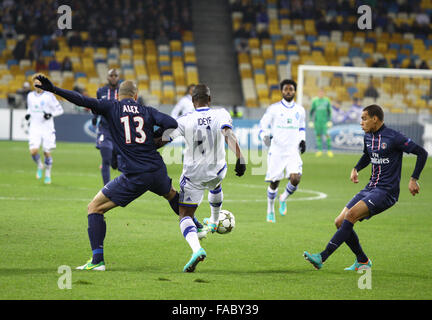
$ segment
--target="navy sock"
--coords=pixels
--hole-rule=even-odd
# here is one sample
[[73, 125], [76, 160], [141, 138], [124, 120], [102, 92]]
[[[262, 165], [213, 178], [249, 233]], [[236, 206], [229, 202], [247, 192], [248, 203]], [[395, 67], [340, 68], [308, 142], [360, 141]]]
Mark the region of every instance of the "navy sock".
[[39, 164], [40, 156], [38, 153], [34, 155], [32, 155], [32, 158], [35, 163]]
[[179, 215], [179, 194], [177, 191], [176, 194], [172, 199], [168, 201], [173, 211], [178, 215]]
[[91, 247], [93, 255], [92, 264], [96, 264], [104, 260], [103, 249], [103, 244], [106, 233], [106, 225], [103, 214], [92, 213], [88, 215], [88, 233]]
[[362, 263], [366, 263], [368, 260], [368, 258], [363, 251], [361, 245], [360, 245], [358, 237], [354, 230], [353, 230], [349, 238], [345, 241], [351, 250], [356, 256], [358, 262]]
[[349, 221], [348, 220], [344, 220], [341, 226], [334, 235], [327, 245], [325, 249], [321, 254], [322, 262], [323, 262], [343, 243], [349, 238], [353, 230], [353, 224]]

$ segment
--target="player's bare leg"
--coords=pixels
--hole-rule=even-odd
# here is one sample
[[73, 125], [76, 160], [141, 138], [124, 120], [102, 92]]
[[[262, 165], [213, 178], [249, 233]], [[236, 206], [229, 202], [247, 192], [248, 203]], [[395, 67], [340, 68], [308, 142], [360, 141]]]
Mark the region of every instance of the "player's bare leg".
[[202, 248], [198, 238], [197, 229], [193, 221], [193, 218], [197, 207], [192, 207], [180, 205], [179, 207], [180, 211], [179, 215], [180, 223], [180, 229], [185, 239], [190, 246], [193, 252], [192, 257], [184, 267], [182, 272], [193, 272], [195, 269], [197, 264], [202, 261], [206, 258], [206, 253], [203, 248]]
[[[178, 215], [179, 215], [179, 194], [171, 185], [171, 188], [169, 192], [163, 196], [169, 203], [173, 211]], [[193, 222], [194, 220], [195, 225], [199, 231], [198, 231], [199, 233], [202, 228], [203, 230], [203, 225], [200, 223], [196, 217], [193, 217]]]
[[37, 164], [37, 168], [36, 177], [38, 180], [42, 178], [42, 172], [44, 167], [39, 153], [39, 149], [33, 148], [34, 149], [30, 149], [30, 153], [34, 162]]

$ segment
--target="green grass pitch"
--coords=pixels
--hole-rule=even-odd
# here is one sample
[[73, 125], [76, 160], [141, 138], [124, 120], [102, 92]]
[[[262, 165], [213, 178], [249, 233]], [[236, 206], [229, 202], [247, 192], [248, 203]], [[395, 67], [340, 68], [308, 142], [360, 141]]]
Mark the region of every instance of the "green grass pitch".
[[[432, 180], [431, 161], [427, 163], [420, 180], [421, 193], [413, 198], [408, 191], [408, 180], [415, 163], [415, 157], [405, 155], [403, 164], [400, 200], [394, 207], [370, 220], [356, 224], [355, 228], [365, 252], [372, 260], [371, 289], [359, 289], [358, 282], [362, 274], [342, 270], [354, 262], [354, 256], [346, 245], [341, 246], [318, 272], [302, 258], [303, 251], [320, 252], [335, 232], [334, 219], [353, 195], [365, 185], [370, 175], [370, 166], [360, 173], [360, 183], [356, 185], [349, 181], [350, 170], [359, 158], [359, 154], [348, 155], [338, 154], [332, 159], [326, 157], [316, 158], [312, 152], [303, 156], [303, 177], [298, 191], [288, 200], [288, 214], [284, 217], [277, 215], [277, 224], [266, 223], [266, 185], [263, 175], [252, 175], [260, 165], [250, 163], [244, 177], [236, 177], [232, 163], [223, 184], [224, 198], [223, 208], [232, 211], [236, 218], [236, 227], [232, 233], [224, 235], [212, 234], [202, 243], [209, 257], [191, 274], [182, 273], [183, 267], [190, 257], [191, 251], [180, 232], [177, 218], [165, 200], [148, 192], [125, 208], [117, 208], [106, 214], [107, 226], [105, 249], [106, 272], [89, 272], [74, 270], [76, 266], [84, 264], [91, 255], [87, 231], [87, 205], [103, 184], [99, 169], [100, 156], [93, 144], [84, 144], [59, 142], [53, 156], [52, 185], [46, 185], [35, 179], [35, 166], [29, 154], [27, 142], [2, 141], [0, 163], [0, 299], [149, 299], [164, 300], [203, 299], [214, 300], [249, 299], [268, 300], [304, 299], [432, 299], [432, 293], [432, 212], [431, 208]], [[60, 289], [58, 268], [63, 265], [72, 267], [71, 289]], [[169, 164], [168, 171], [177, 190], [182, 165]], [[196, 214], [200, 220], [210, 215], [206, 195]], [[281, 185], [280, 190], [286, 185], [286, 179]], [[113, 170], [112, 177], [119, 173]]]

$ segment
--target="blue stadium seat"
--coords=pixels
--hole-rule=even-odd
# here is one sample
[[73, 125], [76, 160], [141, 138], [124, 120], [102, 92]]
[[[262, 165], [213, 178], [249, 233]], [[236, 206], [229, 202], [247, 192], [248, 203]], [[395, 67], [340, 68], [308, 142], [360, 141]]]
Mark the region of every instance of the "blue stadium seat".
[[25, 77], [27, 77], [31, 76], [36, 73], [35, 70], [31, 69], [27, 70], [25, 73]]
[[75, 78], [76, 79], [77, 79], [81, 77], [87, 77], [86, 73], [82, 72], [77, 72], [74, 74]]
[[7, 65], [9, 69], [12, 65], [17, 65], [18, 63], [18, 61], [14, 59], [10, 59], [7, 61]]

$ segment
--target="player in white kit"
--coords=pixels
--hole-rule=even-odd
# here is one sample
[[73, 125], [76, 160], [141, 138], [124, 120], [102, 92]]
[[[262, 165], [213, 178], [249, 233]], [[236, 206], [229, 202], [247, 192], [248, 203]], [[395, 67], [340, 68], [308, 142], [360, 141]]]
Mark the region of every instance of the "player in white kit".
[[[56, 138], [53, 118], [64, 113], [62, 106], [52, 93], [44, 91], [34, 86], [34, 90], [27, 95], [27, 103], [28, 107], [25, 119], [30, 121], [29, 130], [29, 147], [32, 158], [37, 165], [37, 169], [36, 178], [41, 180], [44, 168], [45, 166], [45, 184], [51, 184], [51, 177], [52, 159], [51, 152], [56, 146]], [[42, 161], [39, 152], [41, 144], [44, 152], [44, 164]], [[41, 74], [36, 74], [32, 77], [33, 85], [41, 83], [35, 78]]]
[[176, 119], [181, 115], [183, 115], [189, 112], [194, 111], [194, 106], [192, 100], [192, 93], [195, 87], [195, 84], [192, 84], [188, 86], [186, 93], [186, 95], [181, 98], [172, 110], [171, 115], [174, 119]]
[[280, 84], [280, 88], [283, 99], [279, 102], [273, 104], [268, 107], [260, 122], [260, 136], [267, 147], [269, 147], [267, 161], [267, 169], [265, 181], [270, 183], [267, 192], [268, 205], [267, 206], [267, 222], [276, 222], [274, 211], [274, 204], [277, 194], [280, 181], [285, 178], [289, 179], [285, 189], [279, 199], [280, 204], [279, 211], [281, 215], [285, 215], [287, 210], [286, 205], [287, 198], [295, 192], [300, 181], [302, 173], [302, 160], [300, 154], [306, 150], [305, 137], [305, 109], [301, 106], [295, 103], [294, 99], [296, 92], [296, 81], [285, 79]]
[[184, 155], [183, 168], [180, 180], [179, 215], [181, 232], [192, 249], [193, 253], [191, 258], [184, 268], [183, 272], [193, 272], [197, 264], [206, 258], [206, 254], [199, 241], [196, 227], [192, 219], [198, 206], [202, 201], [205, 190], [209, 190], [208, 199], [211, 210], [211, 217], [203, 220], [207, 227], [207, 232], [216, 232], [219, 216], [223, 200], [223, 194], [221, 184], [227, 172], [227, 166], [225, 148], [225, 141], [235, 154], [237, 159], [235, 170], [237, 176], [242, 176], [246, 169], [245, 161], [236, 137], [232, 129], [232, 118], [225, 109], [210, 109], [210, 89], [205, 84], [197, 84], [194, 89], [192, 96], [195, 110], [177, 118], [178, 126], [167, 138], [163, 137], [164, 140], [172, 140], [180, 136], [184, 137], [186, 147]]

